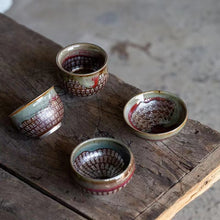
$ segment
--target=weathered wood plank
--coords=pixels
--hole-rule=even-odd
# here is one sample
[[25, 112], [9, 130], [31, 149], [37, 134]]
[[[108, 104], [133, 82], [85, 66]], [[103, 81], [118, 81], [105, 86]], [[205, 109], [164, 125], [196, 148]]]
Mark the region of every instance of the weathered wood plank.
[[5, 220], [25, 220], [29, 219], [40, 220], [44, 219], [51, 220], [58, 219], [62, 220], [73, 219], [85, 219], [72, 211], [63, 206], [32, 188], [28, 185], [18, 179], [0, 168], [0, 219]]
[[[193, 200], [204, 192], [209, 188], [217, 181], [220, 179], [220, 148], [218, 147], [215, 151], [210, 154], [203, 162], [196, 167], [189, 173], [184, 176], [175, 186], [170, 189], [154, 203], [146, 208], [147, 209], [136, 218], [137, 220], [144, 219], [149, 219], [153, 217], [159, 220], [168, 220], [173, 218], [176, 213]], [[216, 168], [216, 161], [219, 164]]]
[[[60, 47], [52, 42], [16, 23], [4, 16], [0, 15], [0, 59], [0, 153], [0, 162], [67, 203], [73, 207], [96, 219], [133, 219], [146, 211], [148, 207], [156, 205], [155, 212], [151, 212], [151, 216], [158, 216], [164, 211], [157, 202], [185, 176], [199, 165], [203, 165], [204, 158], [208, 158], [210, 154], [220, 147], [220, 134], [205, 126], [192, 120], [188, 121], [184, 129], [176, 136], [160, 142], [149, 142], [134, 135], [123, 120], [123, 107], [130, 97], [141, 91], [125, 83], [111, 74], [108, 83], [102, 92], [95, 96], [86, 98], [70, 97], [60, 90], [61, 98], [64, 104], [65, 114], [62, 127], [55, 133], [43, 140], [35, 140], [24, 137], [13, 128], [7, 115], [24, 102], [29, 101], [54, 84], [59, 85], [57, 74], [59, 71], [55, 63], [55, 56]], [[114, 195], [106, 197], [95, 197], [82, 193], [72, 180], [69, 174], [69, 157], [72, 150], [77, 144], [86, 139], [101, 136], [109, 136], [119, 139], [129, 146], [133, 152], [136, 162], [136, 171], [132, 180], [125, 189]], [[168, 203], [171, 207], [182, 195], [178, 195], [173, 203]], [[196, 183], [188, 181], [188, 184], [191, 189]], [[19, 45], [17, 39], [23, 39]], [[218, 166], [218, 160], [213, 166]], [[197, 182], [202, 181], [202, 176]], [[172, 198], [166, 197], [167, 201]]]

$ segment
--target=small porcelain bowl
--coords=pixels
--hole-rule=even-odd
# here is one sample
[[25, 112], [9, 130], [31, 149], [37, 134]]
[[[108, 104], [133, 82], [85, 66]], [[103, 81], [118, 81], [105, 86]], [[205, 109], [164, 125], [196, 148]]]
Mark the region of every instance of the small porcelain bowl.
[[180, 98], [175, 95], [168, 92], [157, 90], [159, 91], [152, 91], [141, 93], [130, 99], [124, 108], [124, 118], [126, 122], [136, 133], [138, 135], [149, 140], [161, 140], [172, 136], [178, 133], [184, 126], [187, 120], [187, 109], [185, 104]]
[[93, 138], [95, 139], [90, 139], [78, 145], [73, 151], [71, 155], [70, 161], [72, 169], [72, 173], [75, 180], [85, 191], [95, 195], [106, 195], [115, 193], [127, 185], [133, 175], [135, 168], [134, 158], [132, 152], [124, 144], [117, 140], [110, 138]]
[[106, 83], [108, 78], [107, 61], [107, 54], [102, 48], [97, 45], [88, 43], [77, 43], [68, 46], [60, 50], [57, 55], [56, 60], [57, 64], [61, 71], [61, 76], [63, 80], [65, 90], [70, 94], [77, 96], [81, 96], [83, 97], [93, 95], [97, 93], [104, 87]]
[[26, 135], [32, 137], [41, 137], [39, 138], [45, 137], [57, 130], [61, 125], [61, 121], [63, 117], [64, 111], [63, 104], [60, 98], [55, 91], [54, 87], [52, 87], [46, 91], [42, 94], [27, 104], [17, 109], [9, 115], [12, 121], [19, 130]]

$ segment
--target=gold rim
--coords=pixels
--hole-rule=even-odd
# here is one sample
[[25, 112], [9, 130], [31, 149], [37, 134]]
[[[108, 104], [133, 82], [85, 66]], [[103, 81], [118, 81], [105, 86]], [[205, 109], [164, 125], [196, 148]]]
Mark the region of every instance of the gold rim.
[[[69, 45], [63, 48], [57, 53], [56, 60], [57, 65], [60, 69], [61, 70], [71, 76], [79, 76], [77, 77], [90, 76], [95, 75], [95, 74], [100, 72], [101, 71], [106, 68], [108, 59], [108, 56], [105, 50], [99, 46], [95, 44], [82, 42], [83, 43], [77, 43]], [[77, 46], [78, 45], [86, 45], [93, 46], [97, 48], [103, 52], [105, 59], [105, 61], [101, 68], [100, 68], [96, 71], [90, 73], [84, 74], [79, 74], [71, 73], [65, 70], [62, 66], [62, 65], [59, 60], [60, 59], [60, 55], [63, 51], [68, 49], [68, 48], [73, 46]]]
[[[149, 140], [155, 140], [160, 139], [156, 137], [168, 136], [182, 129], [184, 125], [185, 125], [188, 118], [188, 113], [186, 105], [184, 101], [179, 97], [172, 93], [166, 91], [156, 90], [151, 90], [149, 91], [143, 92], [136, 95], [129, 100], [126, 104], [124, 108], [123, 113], [124, 119], [129, 126], [131, 128], [137, 132], [138, 133], [144, 136], [149, 137]], [[128, 116], [126, 116], [125, 112], [128, 107], [129, 103], [134, 99], [140, 95], [149, 94], [153, 94], [151, 93], [163, 94], [168, 95], [177, 99], [183, 106], [186, 112], [185, 117], [183, 121], [179, 126], [174, 129], [170, 131], [156, 134], [152, 134], [145, 132], [139, 130], [132, 126], [128, 119]]]
[[53, 89], [54, 89], [54, 86], [53, 86], [47, 90], [37, 97], [31, 101], [24, 105], [20, 107], [14, 111], [8, 116], [11, 117], [13, 116], [27, 107], [35, 102], [39, 99], [47, 94]]
[[[104, 138], [95, 138], [89, 139], [83, 142], [76, 146], [76, 147], [72, 152], [70, 157], [70, 161], [71, 167], [75, 175], [79, 178], [87, 182], [99, 184], [108, 183], [114, 182], [122, 177], [123, 177], [124, 174], [128, 174], [130, 170], [133, 170], [133, 167], [135, 163], [134, 159], [133, 154], [129, 148], [121, 142], [115, 139], [111, 138], [107, 138], [103, 137]], [[74, 155], [80, 148], [83, 145], [90, 142], [94, 141], [96, 140], [107, 140], [112, 141], [121, 145], [126, 149], [128, 150], [130, 156], [130, 160], [126, 169], [116, 176], [112, 177], [113, 178], [103, 179], [95, 179], [87, 177], [86, 177], [82, 175], [78, 172], [75, 169], [73, 165], [73, 159]], [[126, 175], [125, 176], [126, 178]]]

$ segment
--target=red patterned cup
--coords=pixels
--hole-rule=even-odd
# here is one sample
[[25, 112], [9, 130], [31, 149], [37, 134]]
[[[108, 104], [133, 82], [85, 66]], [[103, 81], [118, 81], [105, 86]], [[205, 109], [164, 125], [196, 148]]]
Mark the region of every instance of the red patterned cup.
[[87, 96], [94, 95], [102, 89], [106, 83], [108, 78], [107, 63], [107, 55], [105, 51], [100, 47], [96, 45], [88, 43], [77, 43], [68, 46], [60, 50], [57, 55], [56, 60], [58, 66], [61, 70], [65, 90], [70, 94], [78, 96]]
[[175, 95], [171, 93], [163, 91], [156, 90], [152, 91], [144, 92], [135, 96], [128, 101], [124, 108], [124, 118], [126, 122], [135, 132], [138, 135], [149, 140], [161, 140], [172, 136], [176, 134], [183, 128], [186, 123], [188, 116], [187, 112], [187, 108], [185, 104], [182, 99]]
[[52, 87], [46, 91], [36, 98], [27, 104], [17, 109], [12, 113], [8, 116], [12, 119], [12, 121], [15, 125], [21, 132], [30, 137], [41, 137], [39, 138], [45, 137], [57, 130], [61, 125], [61, 121], [63, 117], [64, 111], [63, 104], [60, 98], [55, 91], [54, 87]]
[[132, 177], [134, 173], [135, 168], [135, 164], [133, 155], [129, 148], [125, 146], [122, 142], [111, 138], [94, 138], [86, 141], [78, 145], [73, 151], [71, 155], [70, 164], [71, 164], [73, 177], [78, 184], [86, 191], [94, 195], [107, 195], [112, 194], [117, 192], [123, 188], [128, 184]]

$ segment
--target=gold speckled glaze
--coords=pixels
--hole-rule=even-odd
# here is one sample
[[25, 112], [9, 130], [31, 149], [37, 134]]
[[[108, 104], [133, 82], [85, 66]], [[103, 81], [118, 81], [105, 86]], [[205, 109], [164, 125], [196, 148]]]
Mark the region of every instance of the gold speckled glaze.
[[[105, 85], [108, 79], [107, 60], [107, 53], [100, 47], [96, 45], [88, 43], [78, 43], [67, 46], [59, 51], [56, 58], [56, 62], [61, 71], [61, 75], [63, 80], [65, 90], [70, 94], [83, 97], [93, 95], [99, 92]], [[70, 71], [72, 67], [74, 70], [74, 65], [77, 65], [77, 63], [80, 63], [78, 67], [82, 69], [84, 65], [89, 62], [91, 62], [90, 68], [97, 67], [89, 72], [83, 73], [75, 73], [74, 71]], [[96, 66], [96, 63], [92, 63], [92, 57], [101, 65]], [[66, 66], [70, 68], [70, 70], [64, 67], [66, 62], [67, 62]]]
[[[129, 148], [125, 146], [122, 142], [111, 138], [93, 138], [95, 139], [90, 139], [78, 145], [73, 151], [71, 155], [70, 162], [72, 170], [72, 175], [75, 181], [86, 191], [92, 194], [97, 195], [106, 195], [111, 194], [117, 192], [126, 186], [131, 179], [134, 173], [135, 168], [135, 164], [133, 155]], [[105, 172], [111, 171], [108, 163], [112, 164], [119, 158], [124, 158], [119, 160], [124, 164], [120, 171], [115, 175], [112, 174], [107, 177], [105, 176], [100, 176], [103, 178], [99, 178], [99, 166], [108, 170]], [[81, 173], [80, 169], [84, 169], [85, 173]], [[97, 157], [90, 157], [95, 154]], [[108, 152], [105, 154], [100, 154], [100, 153]], [[85, 160], [83, 159], [85, 156]], [[92, 168], [94, 165], [94, 169]]]
[[57, 130], [61, 125], [61, 121], [63, 117], [64, 111], [63, 104], [60, 98], [57, 94], [53, 86], [33, 100], [26, 104], [22, 106], [9, 115], [9, 116], [14, 124], [18, 129], [20, 131], [24, 134], [30, 137], [41, 137], [39, 138], [45, 137]]
[[171, 93], [159, 90], [150, 91], [141, 93], [135, 96], [128, 101], [124, 108], [124, 118], [126, 122], [135, 133], [139, 136], [146, 139], [155, 141], [165, 139], [172, 136], [176, 134], [183, 128], [186, 123], [188, 116], [187, 109], [185, 103], [177, 96]]

